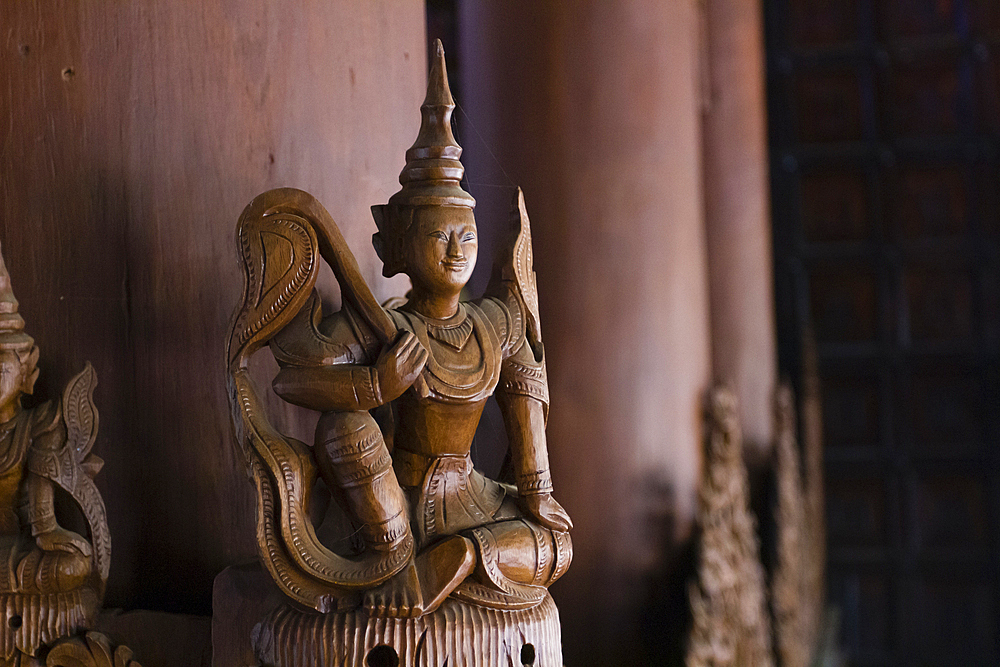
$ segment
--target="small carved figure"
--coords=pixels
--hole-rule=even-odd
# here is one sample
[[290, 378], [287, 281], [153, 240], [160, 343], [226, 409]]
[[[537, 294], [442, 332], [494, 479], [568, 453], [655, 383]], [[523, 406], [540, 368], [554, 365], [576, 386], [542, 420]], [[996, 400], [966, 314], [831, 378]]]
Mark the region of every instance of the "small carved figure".
[[[28, 410], [21, 405], [22, 396], [32, 394], [38, 374], [39, 349], [25, 330], [5, 264], [0, 255], [0, 551], [7, 571], [0, 579], [0, 652], [0, 660], [16, 661], [18, 653], [32, 657], [41, 646], [87, 626], [98, 609], [108, 574], [110, 543], [103, 502], [92, 480], [104, 463], [90, 452], [97, 434], [98, 414], [92, 398], [97, 376], [90, 364], [68, 384], [60, 403], [48, 401]], [[79, 507], [90, 529], [90, 539], [60, 526], [55, 513], [56, 490], [67, 493]]]
[[[372, 207], [378, 231], [372, 239], [387, 276], [405, 272], [413, 286], [406, 299], [389, 308], [377, 304], [332, 218], [313, 197], [296, 189], [271, 190], [254, 199], [240, 217], [237, 234], [247, 284], [227, 348], [234, 423], [259, 493], [258, 538], [262, 560], [287, 596], [320, 612], [360, 607], [371, 617], [417, 618], [434, 611], [449, 597], [475, 606], [503, 610], [529, 610], [544, 602], [547, 587], [565, 572], [571, 560], [570, 518], [553, 497], [545, 437], [548, 394], [532, 261], [529, 223], [520, 190], [513, 204], [511, 243], [499, 261], [486, 297], [472, 302], [459, 299], [477, 261], [478, 240], [473, 198], [459, 185], [464, 171], [450, 122], [454, 105], [448, 84], [440, 41], [430, 72], [420, 131], [399, 178], [403, 188], [384, 205]], [[272, 388], [283, 400], [321, 412], [312, 448], [277, 433], [267, 420], [246, 368], [251, 355], [267, 343], [280, 366]], [[469, 449], [485, 404], [496, 390], [510, 442], [514, 485], [500, 484], [473, 468]], [[320, 542], [306, 512], [310, 490], [320, 477], [345, 509], [362, 542], [355, 553], [336, 553]], [[324, 317], [314, 286], [321, 256], [330, 264], [342, 288], [342, 310]]]

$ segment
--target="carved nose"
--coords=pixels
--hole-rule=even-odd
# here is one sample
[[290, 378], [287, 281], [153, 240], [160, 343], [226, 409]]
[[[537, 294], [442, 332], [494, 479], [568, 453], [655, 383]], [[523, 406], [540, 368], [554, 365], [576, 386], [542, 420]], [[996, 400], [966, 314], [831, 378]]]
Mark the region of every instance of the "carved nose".
[[458, 239], [458, 234], [453, 232], [450, 236], [447, 248], [447, 254], [449, 257], [460, 258], [462, 257], [461, 245]]

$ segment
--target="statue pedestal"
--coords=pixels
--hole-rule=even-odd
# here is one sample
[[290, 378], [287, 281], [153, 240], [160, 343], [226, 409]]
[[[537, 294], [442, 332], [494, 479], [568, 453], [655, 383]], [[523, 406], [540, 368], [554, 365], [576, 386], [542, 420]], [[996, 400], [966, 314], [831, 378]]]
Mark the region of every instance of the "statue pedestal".
[[0, 660], [11, 660], [17, 651], [25, 655], [34, 655], [39, 648], [63, 637], [69, 636], [90, 625], [96, 616], [99, 604], [96, 592], [85, 586], [67, 592], [46, 594], [10, 593], [0, 595]]
[[212, 667], [249, 667], [257, 665], [251, 642], [253, 628], [274, 609], [285, 603], [286, 599], [274, 583], [269, 573], [258, 562], [253, 563], [226, 567], [215, 579], [213, 590], [213, 604], [211, 624], [212, 652]]
[[512, 665], [530, 665], [538, 667], [562, 667], [561, 632], [558, 611], [551, 597], [547, 595], [541, 604], [532, 609], [520, 611], [504, 611], [479, 607], [450, 598], [435, 612], [416, 619], [371, 618], [362, 610], [323, 615], [299, 610], [287, 604], [280, 605], [253, 629], [253, 644], [257, 659], [267, 667], [442, 667], [508, 667]]

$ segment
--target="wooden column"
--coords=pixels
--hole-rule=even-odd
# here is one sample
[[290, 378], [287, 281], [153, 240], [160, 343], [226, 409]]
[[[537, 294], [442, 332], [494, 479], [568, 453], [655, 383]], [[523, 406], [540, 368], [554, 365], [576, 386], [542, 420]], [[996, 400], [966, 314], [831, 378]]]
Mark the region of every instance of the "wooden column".
[[706, 80], [708, 84], [703, 127], [706, 218], [710, 280], [713, 370], [716, 377], [731, 383], [736, 392], [748, 455], [758, 459], [770, 451], [772, 435], [772, 398], [777, 372], [766, 128], [762, 2], [758, 0], [706, 0]]
[[692, 519], [700, 459], [700, 403], [710, 375], [708, 283], [704, 237], [698, 51], [700, 30], [696, 1], [592, 0], [567, 6], [523, 0], [502, 3], [474, 0], [461, 4], [462, 112], [459, 119], [471, 192], [481, 201], [477, 214], [483, 240], [505, 215], [514, 183], [523, 186], [532, 223], [542, 322], [552, 395], [548, 434], [557, 496], [574, 518], [575, 560], [567, 576], [552, 589], [563, 619], [566, 664], [636, 664], [637, 649], [670, 639], [651, 636], [664, 631], [660, 583], [670, 578]]
[[[37, 339], [42, 355], [40, 393], [51, 397], [88, 358], [97, 370], [101, 431], [94, 451], [108, 461], [98, 480], [108, 508], [113, 545], [108, 605], [209, 613], [213, 575], [230, 563], [256, 558], [251, 489], [232, 439], [222, 360], [228, 321], [242, 288], [235, 256], [234, 229], [239, 212], [254, 195], [276, 186], [294, 186], [313, 192], [335, 216], [379, 298], [401, 293], [404, 284], [384, 281], [370, 239], [375, 229], [368, 207], [395, 192], [403, 157], [417, 130], [426, 74], [423, 3], [418, 0], [304, 3], [258, 0], [237, 3], [41, 1], [5, 5], [0, 80], [0, 189], [0, 241], [29, 332]], [[308, 439], [310, 425], [288, 428]]]

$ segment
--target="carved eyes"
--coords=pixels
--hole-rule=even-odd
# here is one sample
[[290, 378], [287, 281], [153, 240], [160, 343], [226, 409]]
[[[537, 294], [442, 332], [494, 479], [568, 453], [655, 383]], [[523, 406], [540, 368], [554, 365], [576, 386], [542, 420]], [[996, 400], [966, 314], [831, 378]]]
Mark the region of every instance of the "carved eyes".
[[[448, 234], [441, 230], [435, 230], [428, 235], [431, 237], [443, 241], [447, 243], [449, 240]], [[476, 240], [476, 234], [470, 231], [465, 233], [461, 240], [462, 243], [468, 243]]]

